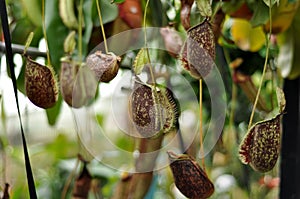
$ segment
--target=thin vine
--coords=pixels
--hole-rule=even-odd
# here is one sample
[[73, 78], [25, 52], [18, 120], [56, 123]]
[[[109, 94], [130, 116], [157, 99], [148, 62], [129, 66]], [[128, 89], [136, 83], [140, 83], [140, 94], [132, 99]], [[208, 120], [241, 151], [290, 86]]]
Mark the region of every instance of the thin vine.
[[153, 68], [150, 57], [149, 48], [148, 50], [147, 34], [147, 28], [146, 21], [147, 15], [147, 11], [149, 4], [149, 2], [151, 1], [147, 0], [146, 3], [144, 11], [143, 22], [144, 32], [144, 36], [145, 48], [147, 53], [147, 57], [149, 66], [150, 74], [154, 88], [154, 89], [156, 93], [156, 86], [153, 70], [152, 70]]
[[270, 3], [269, 10], [269, 23], [270, 27], [269, 31], [268, 36], [266, 39], [266, 55], [263, 70], [262, 75], [260, 81], [260, 83], [255, 100], [252, 110], [251, 115], [249, 120], [248, 129], [249, 130], [251, 128], [255, 111], [257, 105], [261, 90], [264, 79], [266, 73], [268, 61], [270, 45], [270, 42], [272, 30], [272, 15], [271, 0], [268, 2]]
[[204, 151], [203, 142], [203, 101], [202, 97], [203, 91], [203, 81], [201, 77], [199, 80], [199, 123], [200, 121], [199, 128], [200, 144], [200, 155], [202, 163], [202, 166], [204, 171], [206, 170], [205, 167]]
[[52, 68], [50, 57], [49, 49], [48, 45], [48, 41], [46, 31], [45, 16], [45, 0], [42, 0], [42, 19], [43, 33], [45, 41], [46, 50], [47, 58], [47, 66], [51, 68]]
[[[79, 16], [78, 25], [78, 57], [80, 64], [82, 61], [82, 37], [83, 11], [83, 0], [80, 0], [79, 6], [78, 9], [78, 18]], [[61, 195], [61, 199], [65, 199], [67, 195], [67, 193], [71, 185], [73, 179], [76, 173], [76, 171], [79, 165], [79, 158], [77, 158], [75, 166], [72, 170], [68, 177], [66, 182], [64, 185]], [[79, 134], [78, 126], [77, 122], [75, 118], [74, 112], [72, 110], [72, 114], [75, 125], [76, 126], [75, 130], [77, 137], [78, 149], [78, 153], [79, 155], [80, 147], [80, 143], [81, 145]]]
[[79, 59], [80, 64], [82, 61], [82, 27], [83, 21], [82, 23], [83, 15], [83, 0], [80, 0], [80, 2], [78, 10], [79, 19], [78, 22], [79, 20], [78, 27], [78, 45]]
[[74, 168], [72, 170], [68, 177], [66, 182], [63, 188], [62, 194], [61, 195], [61, 199], [65, 199], [68, 191], [72, 182], [72, 179], [75, 177], [76, 171], [79, 165], [80, 161], [82, 158], [83, 154], [80, 154], [84, 152], [84, 147], [82, 147], [82, 143], [80, 141], [79, 130], [79, 126], [77, 121], [76, 118], [74, 111], [72, 111], [73, 120], [75, 125], [75, 130], [77, 138], [78, 150], [77, 148], [78, 153], [78, 157]]
[[101, 29], [102, 34], [104, 42], [104, 43], [106, 54], [109, 52], [108, 49], [106, 38], [104, 27], [102, 17], [101, 11], [99, 3], [99, 0], [96, 0], [96, 4], [99, 18]]
[[[149, 48], [148, 50], [147, 33], [147, 26], [146, 22], [147, 16], [147, 11], [149, 4], [150, 0], [147, 0], [146, 3], [144, 11], [143, 20], [144, 36], [145, 48], [146, 50], [149, 67], [150, 76], [152, 81], [154, 94], [154, 100], [157, 101], [159, 100], [158, 93], [157, 95], [156, 83], [154, 75], [153, 68], [150, 57]], [[155, 110], [158, 114], [159, 113], [158, 119], [160, 120], [161, 127], [160, 129], [164, 128], [163, 127], [163, 118], [160, 111], [157, 109], [160, 109], [156, 106], [155, 105]]]
[[75, 166], [69, 175], [67, 179], [67, 181], [64, 186], [62, 191], [61, 198], [61, 199], [65, 199], [67, 195], [67, 193], [69, 189], [72, 182], [72, 179], [75, 177], [76, 171], [79, 165], [79, 158], [77, 158]]
[[232, 86], [231, 101], [231, 106], [229, 118], [229, 126], [232, 130], [234, 127], [234, 125], [235, 111], [237, 99], [237, 87], [233, 81]]

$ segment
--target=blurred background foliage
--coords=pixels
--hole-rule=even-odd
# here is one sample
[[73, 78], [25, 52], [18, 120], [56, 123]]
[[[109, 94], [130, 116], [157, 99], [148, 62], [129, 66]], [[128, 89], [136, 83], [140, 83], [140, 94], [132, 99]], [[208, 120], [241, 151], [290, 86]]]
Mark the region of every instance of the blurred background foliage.
[[[217, 144], [206, 159], [208, 173], [215, 185], [216, 190], [211, 198], [221, 199], [230, 198], [249, 198], [256, 199], [260, 198], [273, 199], [278, 198], [279, 181], [278, 164], [271, 172], [264, 174], [256, 173], [249, 167], [242, 164], [238, 159], [238, 146], [247, 129], [247, 125], [260, 78], [265, 59], [266, 49], [265, 43], [269, 16], [268, 9], [269, 1], [257, 0], [230, 0], [222, 2], [214, 1], [213, 6], [222, 8], [217, 13], [221, 13], [222, 21], [215, 26], [219, 33], [216, 62], [223, 79], [227, 94], [228, 109], [226, 121], [222, 135]], [[82, 153], [85, 158], [89, 160], [88, 168], [93, 178], [89, 198], [112, 198], [118, 183], [124, 174], [93, 159], [78, 142], [76, 126], [72, 117], [72, 111], [63, 101], [61, 97], [55, 106], [45, 111], [38, 108], [27, 109], [30, 103], [24, 96], [22, 113], [29, 139], [31, 159], [39, 198], [60, 198], [69, 179], [71, 179], [65, 198], [70, 198], [75, 179], [79, 175], [82, 164], [76, 167], [78, 153]], [[299, 0], [271, 0], [272, 6], [273, 32], [271, 42], [269, 65], [259, 101], [255, 121], [273, 116], [276, 108], [275, 86], [282, 86], [283, 78], [294, 78], [299, 76], [300, 61], [299, 56], [295, 56], [295, 52], [299, 52], [300, 44], [299, 36], [300, 32], [299, 26], [300, 12], [298, 8]], [[11, 185], [11, 198], [27, 198], [27, 193], [19, 134], [16, 125], [16, 118], [2, 96], [0, 142], [1, 158], [1, 187], [7, 180]], [[60, 71], [60, 59], [65, 56], [63, 49], [64, 40], [71, 31], [75, 30], [78, 45], [78, 15], [79, 0], [46, 0], [45, 9], [45, 21], [51, 62], [58, 75]], [[24, 45], [30, 32], [34, 32], [34, 38], [30, 46], [39, 48], [43, 41], [41, 0], [7, 0], [12, 40], [14, 44]], [[145, 0], [130, 0], [110, 2], [109, 0], [99, 0], [106, 34], [107, 38], [129, 29], [142, 27], [142, 16], [145, 5]], [[180, 5], [185, 1], [173, 0], [151, 0], [147, 12], [147, 26], [152, 27], [164, 27], [170, 25], [178, 31], [185, 34], [180, 18]], [[96, 110], [96, 117], [95, 122], [101, 126], [103, 130], [116, 135], [113, 139], [118, 147], [131, 152], [135, 150], [135, 142], [116, 128], [111, 126], [111, 115], [105, 107], [109, 103], [110, 97], [103, 93], [102, 88], [109, 88], [110, 84], [100, 83], [98, 96], [94, 103]], [[84, 58], [103, 40], [100, 29], [100, 25], [96, 7], [96, 0], [83, 0], [83, 22], [82, 54]], [[172, 176], [169, 167], [155, 172], [151, 186], [145, 198], [184, 198], [174, 186]], [[178, 61], [165, 52], [156, 51], [151, 54], [156, 57], [156, 62], [166, 64], [179, 66]], [[131, 51], [124, 55], [119, 76], [130, 70], [133, 58], [137, 52]], [[18, 90], [25, 95], [24, 84], [25, 62], [18, 62]], [[205, 122], [209, 122], [210, 112], [210, 96], [206, 88], [204, 94], [204, 116]], [[198, 82], [182, 69], [178, 69], [189, 82], [198, 97]], [[194, 4], [191, 10], [191, 26], [198, 24], [202, 19]], [[195, 103], [187, 104], [182, 110], [194, 110]], [[74, 6], [66, 8], [61, 5], [67, 2], [72, 2]], [[1, 71], [1, 78], [8, 74], [2, 66]], [[75, 50], [73, 57], [78, 60], [78, 51]], [[191, 149], [196, 148], [199, 144], [196, 140]], [[174, 87], [180, 91], [180, 82]], [[125, 40], [122, 45], [128, 45]], [[197, 111], [192, 112], [196, 115]]]

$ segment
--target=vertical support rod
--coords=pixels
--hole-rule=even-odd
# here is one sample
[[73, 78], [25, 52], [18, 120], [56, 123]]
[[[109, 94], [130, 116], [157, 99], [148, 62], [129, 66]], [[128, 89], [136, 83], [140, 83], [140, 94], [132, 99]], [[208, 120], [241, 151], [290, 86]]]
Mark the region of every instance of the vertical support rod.
[[281, 166], [280, 176], [281, 174], [280, 187], [280, 199], [300, 199], [300, 184], [299, 180], [300, 174], [300, 145], [300, 83], [300, 77], [294, 80], [290, 80], [286, 79], [284, 83], [284, 91], [286, 98], [286, 114], [283, 115], [283, 132], [282, 137]]

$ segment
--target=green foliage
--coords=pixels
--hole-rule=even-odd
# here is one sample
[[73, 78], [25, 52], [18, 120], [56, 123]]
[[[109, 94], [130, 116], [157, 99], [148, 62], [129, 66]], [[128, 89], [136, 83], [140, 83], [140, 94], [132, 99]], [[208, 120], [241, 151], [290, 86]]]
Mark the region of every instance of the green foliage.
[[[118, 9], [116, 4], [112, 4], [109, 0], [99, 0], [102, 16], [103, 24], [106, 24], [113, 21], [117, 18], [118, 14]], [[96, 7], [96, 3], [95, 0], [88, 0], [93, 2], [92, 10], [92, 14], [93, 22], [94, 26], [99, 27], [100, 25]], [[114, 1], [116, 3], [120, 3], [122, 2], [118, 0], [118, 2]], [[99, 30], [100, 32], [100, 29]]]
[[38, 26], [42, 26], [42, 8], [41, 1], [37, 0], [22, 0], [23, 4], [25, 10], [27, 15], [33, 24], [38, 27]]
[[112, 0], [111, 3], [118, 3], [116, 4], [121, 3], [122, 3], [126, 0]]
[[254, 12], [253, 15], [253, 16], [250, 21], [253, 27], [256, 27], [265, 24], [269, 19], [269, 8], [266, 4], [261, 1], [258, 1], [253, 7]]
[[210, 4], [210, 1], [208, 0], [197, 0], [197, 2], [196, 0], [197, 4], [200, 14], [204, 17], [211, 17], [212, 15], [212, 8]]
[[45, 14], [46, 32], [48, 39], [47, 43], [48, 43], [49, 50], [51, 59], [51, 62], [56, 72], [58, 72], [60, 68], [60, 58], [64, 56], [64, 49], [63, 47], [64, 41], [67, 36], [69, 31], [67, 27], [63, 24], [59, 14], [58, 5], [59, 1], [58, 0], [54, 0], [52, 1], [46, 1], [45, 4]]
[[147, 53], [147, 49], [143, 48], [138, 52], [138, 53], [134, 61], [133, 66], [133, 70], [136, 75], [142, 74], [141, 73], [143, 70], [145, 65], [149, 62], [148, 59]]

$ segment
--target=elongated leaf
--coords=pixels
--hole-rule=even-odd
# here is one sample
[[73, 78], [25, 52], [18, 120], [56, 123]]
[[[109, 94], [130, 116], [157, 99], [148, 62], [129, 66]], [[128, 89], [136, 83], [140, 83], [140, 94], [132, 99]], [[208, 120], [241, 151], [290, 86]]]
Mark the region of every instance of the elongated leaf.
[[[60, 71], [60, 58], [63, 57], [64, 53], [64, 40], [67, 36], [68, 35], [68, 31], [67, 27], [65, 27], [61, 20], [59, 13], [58, 6], [59, 1], [57, 0], [53, 0], [49, 1], [45, 1], [45, 14], [46, 32], [48, 39], [48, 46], [49, 48], [52, 65], [56, 71]], [[60, 112], [60, 109], [62, 101], [61, 97], [59, 95], [59, 98], [56, 104], [53, 108], [47, 109], [46, 111], [48, 122], [50, 125], [54, 125]]]
[[56, 122], [59, 115], [62, 102], [62, 98], [60, 94], [59, 97], [54, 107], [47, 109], [46, 110], [47, 119], [50, 126], [51, 125], [55, 125]]
[[12, 31], [12, 42], [15, 43], [20, 44], [24, 44], [29, 33], [37, 29], [27, 18], [19, 19], [15, 26], [13, 30]]
[[41, 1], [39, 0], [23, 0], [23, 5], [26, 11], [27, 15], [31, 21], [35, 26], [41, 26], [42, 24], [42, 10]]
[[[153, 0], [149, 1], [149, 10], [147, 11], [151, 11], [153, 12], [148, 12], [147, 18], [151, 19], [152, 21], [151, 20], [153, 26], [158, 27], [166, 26], [167, 24], [167, 17], [166, 13], [163, 8], [162, 1], [158, 0]], [[155, 12], [152, 11], [156, 10], [155, 11]]]
[[25, 83], [24, 85], [25, 79], [25, 67], [26, 63], [27, 62], [23, 61], [23, 66], [22, 64], [21, 70], [17, 79], [17, 82], [18, 90], [25, 95]]
[[278, 36], [279, 51], [278, 60], [278, 67], [280, 68], [281, 74], [284, 78], [288, 77], [291, 73], [294, 55], [294, 37], [291, 29], [288, 29], [287, 31], [283, 33]]
[[92, 13], [93, 7], [97, 7], [94, 4], [95, 1], [93, 0], [87, 0], [89, 1], [84, 1], [83, 8], [84, 21], [85, 27], [83, 36], [82, 41], [82, 53], [83, 57], [86, 57], [88, 53], [88, 46], [90, 39], [93, 27], [93, 22]]
[[117, 4], [125, 2], [125, 0], [112, 0], [111, 3], [119, 3]]
[[19, 101], [18, 96], [16, 79], [14, 67], [13, 56], [11, 38], [9, 30], [10, 30], [8, 20], [7, 10], [6, 3], [5, 1], [0, 1], [0, 6], [1, 22], [5, 44], [6, 52], [7, 64], [9, 67], [9, 71], [10, 71], [14, 94], [17, 110], [20, 127], [24, 156], [25, 165], [27, 181], [29, 192], [30, 198], [33, 199], [37, 199], [35, 184], [32, 171], [26, 140], [24, 130], [22, 123], [21, 115], [19, 105]]
[[296, 56], [296, 52], [299, 52], [300, 46], [300, 38], [299, 40], [300, 29], [299, 25], [300, 21], [300, 9], [298, 9], [293, 21], [289, 29], [283, 33], [279, 35], [278, 36], [278, 43], [280, 47], [280, 49], [278, 59], [278, 65], [281, 70], [281, 73], [283, 77], [291, 79], [294, 79], [300, 76], [300, 56]]
[[258, 1], [255, 5], [253, 11], [254, 9], [254, 13], [253, 16], [250, 21], [250, 22], [253, 27], [257, 27], [257, 26], [265, 24], [269, 19], [269, 9], [267, 5], [262, 1]]
[[64, 40], [68, 34], [68, 29], [64, 25], [61, 20], [59, 13], [58, 6], [58, 0], [52, 0], [50, 1], [45, 1], [45, 14], [46, 32], [48, 40], [48, 44], [51, 60], [52, 65], [54, 68], [56, 72], [60, 69], [60, 58], [64, 56], [64, 46], [63, 48]]
[[144, 67], [148, 62], [147, 52], [146, 49], [142, 48], [138, 53], [134, 61], [133, 68], [134, 73], [137, 75], [139, 75], [142, 71]]

